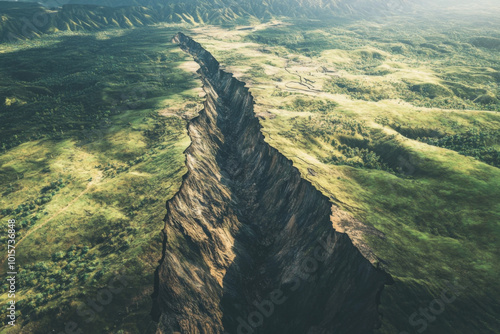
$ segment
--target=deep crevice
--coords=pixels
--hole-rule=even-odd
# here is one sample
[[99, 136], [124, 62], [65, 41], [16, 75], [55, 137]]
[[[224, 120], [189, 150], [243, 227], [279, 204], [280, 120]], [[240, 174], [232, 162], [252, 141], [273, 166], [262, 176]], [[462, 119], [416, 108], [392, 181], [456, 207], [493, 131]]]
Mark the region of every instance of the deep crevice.
[[351, 333], [371, 333], [380, 323], [377, 305], [383, 286], [391, 281], [389, 275], [371, 265], [353, 244], [347, 235], [335, 231], [330, 220], [331, 202], [302, 177], [290, 160], [266, 143], [261, 132], [261, 126], [253, 111], [253, 97], [243, 83], [221, 70], [216, 59], [188, 36], [179, 33], [173, 39], [183, 50], [191, 54], [201, 67], [199, 71], [207, 96], [203, 111], [187, 125], [192, 142], [185, 153], [188, 170], [179, 191], [167, 204], [163, 257], [156, 272], [153, 315], [158, 324], [158, 333], [280, 333], [302, 334]]

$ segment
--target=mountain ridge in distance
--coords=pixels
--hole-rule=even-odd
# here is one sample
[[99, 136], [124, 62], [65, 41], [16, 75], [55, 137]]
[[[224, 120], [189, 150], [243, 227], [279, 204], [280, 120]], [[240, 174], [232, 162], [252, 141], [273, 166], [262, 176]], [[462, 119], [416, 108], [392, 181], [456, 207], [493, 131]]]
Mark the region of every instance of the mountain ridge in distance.
[[244, 23], [252, 21], [265, 21], [278, 17], [321, 19], [340, 17], [365, 17], [387, 15], [410, 10], [410, 2], [406, 0], [393, 0], [388, 2], [380, 0], [333, 0], [325, 1], [303, 0], [268, 0], [257, 3], [249, 0], [242, 1], [226, 0], [192, 0], [184, 1], [172, 0], [168, 1], [152, 0], [139, 1], [135, 0], [120, 1], [114, 0], [99, 1], [91, 0], [49, 0], [38, 3], [22, 2], [0, 2], [0, 41], [12, 41], [30, 38], [58, 31], [92, 31], [107, 28], [128, 28], [164, 22], [171, 23], [212, 24]]

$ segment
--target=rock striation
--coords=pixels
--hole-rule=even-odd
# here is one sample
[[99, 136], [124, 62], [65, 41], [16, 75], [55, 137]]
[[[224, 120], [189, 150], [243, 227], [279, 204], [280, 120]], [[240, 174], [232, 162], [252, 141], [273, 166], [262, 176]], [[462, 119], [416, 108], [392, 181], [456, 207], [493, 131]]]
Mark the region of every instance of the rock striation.
[[329, 199], [302, 178], [292, 162], [264, 141], [260, 124], [253, 111], [254, 99], [245, 84], [221, 69], [218, 61], [198, 43], [180, 32], [173, 39], [183, 50], [191, 54], [200, 67], [199, 72], [206, 94], [204, 109], [187, 126], [192, 142], [185, 153], [188, 171], [178, 192], [167, 204], [167, 214], [165, 218], [163, 257], [156, 272], [153, 315], [158, 324], [157, 333], [220, 334], [260, 333], [279, 334], [372, 333], [381, 321], [377, 306], [381, 291], [391, 278], [384, 272], [374, 267], [353, 244], [347, 234], [335, 231], [330, 220], [331, 206]]

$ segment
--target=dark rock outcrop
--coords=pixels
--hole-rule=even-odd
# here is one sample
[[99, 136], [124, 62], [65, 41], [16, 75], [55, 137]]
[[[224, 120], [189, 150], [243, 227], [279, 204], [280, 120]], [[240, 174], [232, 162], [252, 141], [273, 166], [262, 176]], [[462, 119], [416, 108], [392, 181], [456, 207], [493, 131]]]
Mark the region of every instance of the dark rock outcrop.
[[331, 202], [302, 177], [299, 172], [287, 158], [266, 143], [261, 132], [261, 126], [253, 111], [253, 97], [243, 83], [221, 69], [217, 60], [198, 43], [179, 32], [174, 39], [182, 49], [191, 54], [200, 66], [199, 72], [207, 95], [203, 112], [189, 123], [188, 130], [192, 143], [185, 153], [188, 172], [179, 191], [167, 204], [163, 258], [157, 270], [153, 315], [159, 323], [157, 333], [267, 333], [272, 334], [337, 333], [362, 334], [371, 333], [379, 324], [377, 301], [383, 287], [390, 279], [388, 275], [374, 267], [357, 249], [346, 234], [335, 232], [330, 221]]

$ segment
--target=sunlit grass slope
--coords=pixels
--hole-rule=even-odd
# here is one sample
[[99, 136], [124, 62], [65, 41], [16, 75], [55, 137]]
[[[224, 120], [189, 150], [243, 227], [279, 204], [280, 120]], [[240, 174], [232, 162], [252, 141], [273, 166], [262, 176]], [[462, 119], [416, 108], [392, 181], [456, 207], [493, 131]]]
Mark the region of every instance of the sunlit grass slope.
[[[195, 30], [195, 37], [232, 72], [248, 84], [257, 101], [256, 109], [267, 141], [290, 158], [306, 177], [338, 205], [368, 227], [364, 233], [357, 225], [354, 232], [363, 232], [363, 243], [374, 253], [374, 265], [384, 267], [396, 282], [385, 289], [381, 297], [382, 326], [380, 333], [416, 333], [425, 327], [426, 333], [498, 333], [500, 327], [496, 316], [499, 311], [497, 278], [499, 274], [500, 198], [499, 139], [500, 119], [498, 99], [499, 51], [476, 43], [476, 36], [487, 36], [490, 31], [476, 22], [440, 24], [427, 22], [390, 20], [386, 22], [343, 23], [287, 22], [241, 30]], [[444, 293], [450, 294], [449, 285], [457, 289], [459, 296], [441, 310], [434, 304], [440, 313], [430, 320], [418, 312]]]
[[[17, 219], [17, 262], [19, 266], [17, 302], [19, 324], [13, 328], [3, 327], [2, 333], [43, 333], [64, 331], [74, 323], [85, 333], [147, 333], [152, 330], [149, 314], [154, 272], [161, 254], [161, 233], [166, 202], [177, 190], [185, 171], [183, 150], [189, 145], [184, 118], [193, 116], [200, 107], [198, 83], [192, 73], [181, 68], [188, 58], [169, 41], [177, 30], [170, 28], [158, 28], [149, 30], [113, 31], [98, 34], [54, 35], [38, 41], [1, 46], [0, 118], [3, 149], [0, 156], [1, 189], [0, 212], [2, 220]], [[87, 300], [100, 300], [100, 292], [117, 273], [126, 275], [126, 288], [94, 309]], [[0, 303], [5, 306], [7, 295], [2, 294]], [[1, 247], [7, 245], [3, 234]]]

